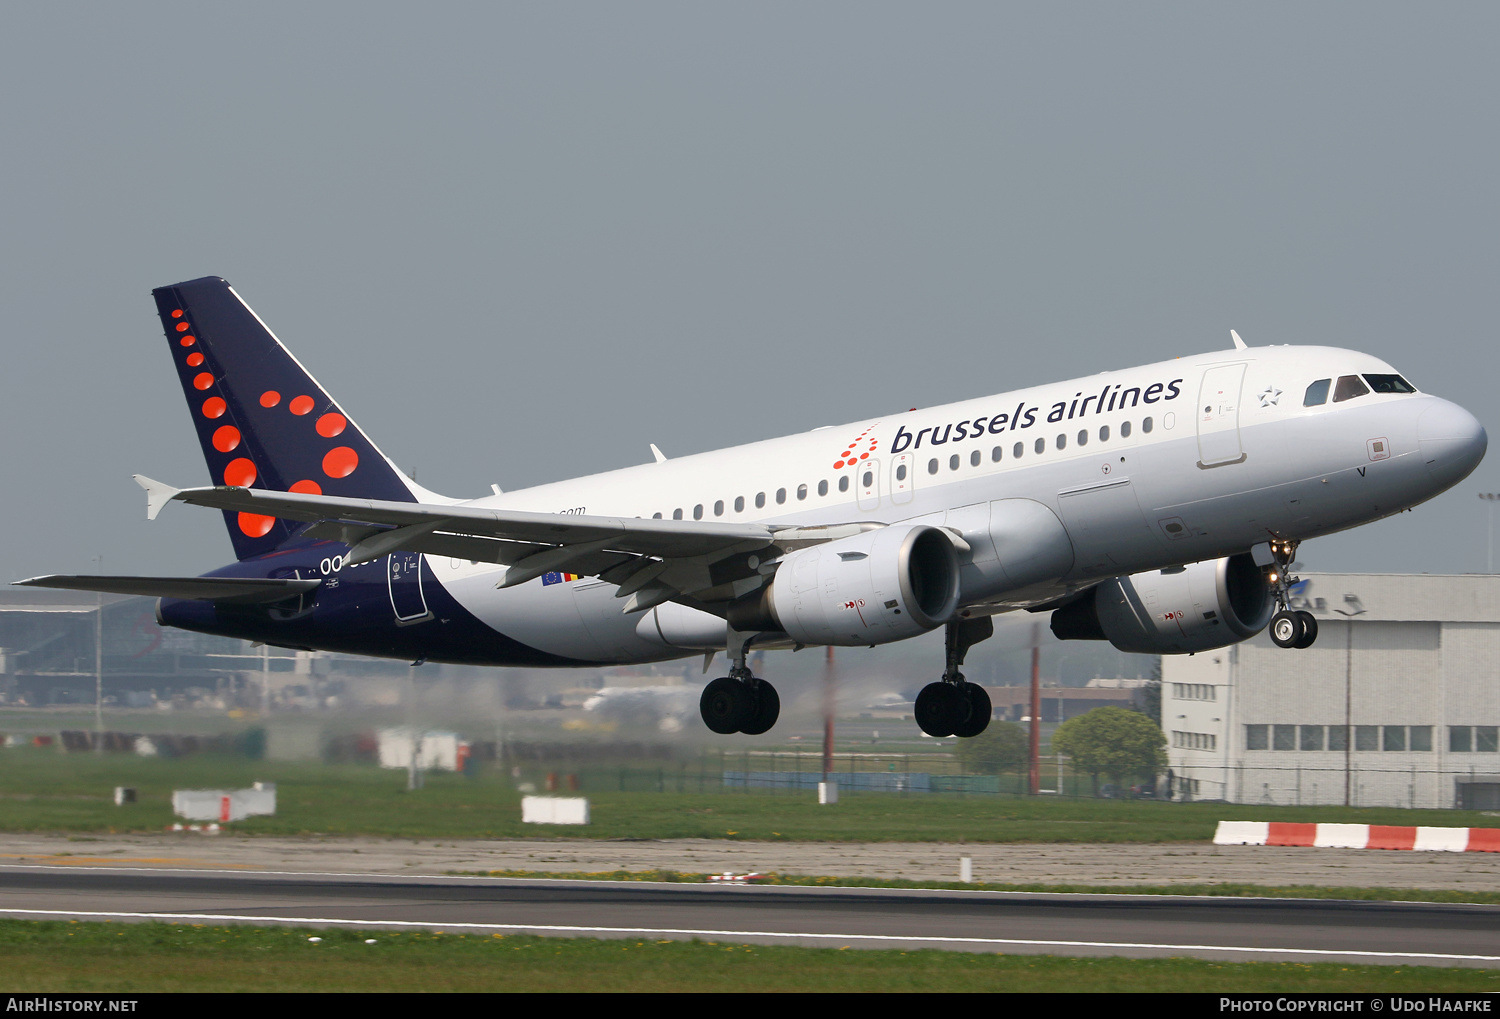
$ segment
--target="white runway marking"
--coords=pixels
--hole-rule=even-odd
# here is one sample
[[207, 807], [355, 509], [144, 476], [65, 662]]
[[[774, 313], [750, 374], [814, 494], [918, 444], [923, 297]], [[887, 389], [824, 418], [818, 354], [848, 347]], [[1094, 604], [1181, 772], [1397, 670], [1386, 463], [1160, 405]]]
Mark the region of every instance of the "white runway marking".
[[945, 944], [975, 944], [1035, 947], [1140, 949], [1178, 951], [1239, 952], [1258, 954], [1500, 962], [1500, 956], [1410, 952], [1382, 952], [1355, 950], [1278, 948], [1242, 946], [1204, 945], [900, 935], [775, 932], [763, 931], [452, 922], [433, 922], [197, 913], [123, 912], [0, 908], [0, 913], [45, 916], [208, 921], [251, 921], [338, 926], [417, 927], [428, 929], [472, 929], [546, 932], [587, 935], [598, 934], [665, 935], [732, 938], [747, 937], [786, 939], [806, 938], [834, 941], [888, 941]]

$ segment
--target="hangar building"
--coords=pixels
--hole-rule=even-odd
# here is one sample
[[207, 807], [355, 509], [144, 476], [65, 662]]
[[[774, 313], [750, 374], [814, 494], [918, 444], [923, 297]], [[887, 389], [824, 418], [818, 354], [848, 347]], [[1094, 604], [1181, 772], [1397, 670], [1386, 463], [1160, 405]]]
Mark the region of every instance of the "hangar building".
[[1439, 808], [1500, 809], [1500, 577], [1484, 575], [1304, 574], [1291, 607], [1313, 612], [1321, 629], [1314, 647], [1302, 650], [1276, 648], [1265, 632], [1241, 644], [1192, 656], [1164, 656], [1162, 669], [1162, 724], [1167, 736], [1173, 793], [1178, 797], [1262, 804], [1337, 804]]

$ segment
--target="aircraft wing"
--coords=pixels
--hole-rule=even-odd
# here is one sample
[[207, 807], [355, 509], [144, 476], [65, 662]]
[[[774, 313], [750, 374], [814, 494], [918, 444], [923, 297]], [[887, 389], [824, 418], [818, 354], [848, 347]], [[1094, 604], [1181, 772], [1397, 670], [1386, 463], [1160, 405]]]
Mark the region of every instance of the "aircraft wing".
[[881, 525], [858, 523], [808, 528], [776, 527], [765, 525], [540, 513], [469, 506], [372, 500], [224, 486], [179, 490], [137, 475], [136, 480], [148, 492], [148, 517], [153, 518], [168, 501], [313, 523], [305, 534], [350, 544], [349, 563], [369, 562], [397, 549], [501, 564], [510, 567], [497, 587], [511, 587], [558, 570], [600, 577], [620, 586], [619, 597], [630, 599], [623, 611], [639, 611], [686, 594], [701, 602], [725, 601], [761, 587], [765, 578], [745, 566], [729, 573], [709, 568], [731, 557], [775, 546], [772, 558], [792, 548], [831, 540]]
[[32, 586], [140, 596], [204, 600], [222, 603], [256, 604], [280, 601], [318, 587], [322, 580], [194, 577], [182, 578], [159, 577], [82, 576], [49, 575], [15, 582], [17, 586]]

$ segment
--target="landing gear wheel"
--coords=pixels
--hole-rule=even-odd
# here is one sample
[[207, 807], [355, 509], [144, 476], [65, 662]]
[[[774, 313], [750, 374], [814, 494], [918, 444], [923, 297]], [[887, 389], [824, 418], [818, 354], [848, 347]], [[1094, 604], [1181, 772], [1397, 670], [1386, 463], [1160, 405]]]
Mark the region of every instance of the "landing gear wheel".
[[1293, 646], [1299, 649], [1304, 649], [1313, 645], [1318, 635], [1318, 621], [1311, 613], [1304, 610], [1299, 610], [1295, 613], [1302, 623], [1302, 635]]
[[1299, 641], [1304, 639], [1306, 628], [1300, 614], [1283, 609], [1275, 614], [1270, 622], [1269, 629], [1271, 638], [1276, 645], [1283, 648], [1293, 648], [1299, 646]]
[[987, 728], [992, 714], [991, 702], [985, 690], [979, 685], [966, 682], [955, 689], [958, 696], [954, 699], [962, 706], [966, 705], [968, 709], [967, 717], [959, 724], [955, 725], [953, 732], [955, 736], [966, 738], [977, 736]]
[[753, 717], [756, 705], [746, 684], [737, 679], [722, 677], [710, 682], [705, 688], [700, 699], [700, 713], [704, 722], [710, 730], [718, 734], [730, 734], [740, 731], [741, 727]]
[[919, 693], [914, 706], [914, 714], [919, 727], [931, 737], [944, 737], [953, 735], [959, 723], [966, 715], [967, 705], [961, 701], [958, 688], [947, 682], [935, 682], [927, 685]]
[[747, 735], [760, 735], [771, 729], [778, 719], [780, 705], [779, 696], [773, 685], [764, 680], [755, 680], [753, 692], [755, 708], [739, 731]]

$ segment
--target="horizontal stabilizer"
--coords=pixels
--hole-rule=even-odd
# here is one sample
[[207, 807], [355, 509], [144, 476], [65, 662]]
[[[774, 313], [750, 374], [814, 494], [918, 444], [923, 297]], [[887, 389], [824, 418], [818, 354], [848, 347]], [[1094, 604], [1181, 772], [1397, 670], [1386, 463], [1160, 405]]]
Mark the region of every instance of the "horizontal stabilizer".
[[62, 576], [51, 575], [14, 582], [19, 586], [32, 586], [140, 596], [212, 601], [218, 603], [256, 604], [280, 601], [314, 589], [323, 581], [316, 579], [284, 579], [193, 577]]

